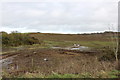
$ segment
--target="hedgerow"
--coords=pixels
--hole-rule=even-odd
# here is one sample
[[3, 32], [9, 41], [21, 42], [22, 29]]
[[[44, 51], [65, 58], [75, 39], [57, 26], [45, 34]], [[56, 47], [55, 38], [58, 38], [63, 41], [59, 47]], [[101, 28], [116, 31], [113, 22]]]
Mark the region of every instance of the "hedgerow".
[[25, 33], [13, 32], [9, 34], [5, 32], [2, 32], [2, 45], [5, 46], [15, 46], [26, 45], [39, 44], [40, 43], [39, 40], [33, 37], [29, 36], [29, 34], [27, 33]]

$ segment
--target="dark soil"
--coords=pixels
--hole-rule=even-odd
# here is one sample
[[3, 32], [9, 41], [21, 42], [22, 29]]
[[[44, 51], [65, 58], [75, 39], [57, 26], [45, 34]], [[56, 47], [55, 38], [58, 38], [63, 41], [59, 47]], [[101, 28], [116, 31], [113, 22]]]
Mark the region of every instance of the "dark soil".
[[23, 75], [23, 74], [28, 72], [31, 73], [40, 73], [44, 75], [49, 75], [53, 73], [53, 72], [61, 74], [67, 74], [65, 73], [72, 74], [79, 74], [87, 72], [92, 74], [95, 75], [101, 71], [110, 71], [115, 69], [115, 63], [113, 62], [99, 61], [97, 55], [93, 55], [93, 54], [98, 53], [94, 52], [93, 53], [92, 55], [92, 52], [88, 53], [75, 51], [64, 50], [42, 49], [35, 49], [33, 50], [28, 49], [19, 51], [15, 54], [16, 53], [10, 53], [16, 55], [18, 55], [13, 59], [13, 63], [8, 65], [7, 69], [5, 68], [2, 69], [6, 71], [11, 75], [17, 76], [19, 75]]

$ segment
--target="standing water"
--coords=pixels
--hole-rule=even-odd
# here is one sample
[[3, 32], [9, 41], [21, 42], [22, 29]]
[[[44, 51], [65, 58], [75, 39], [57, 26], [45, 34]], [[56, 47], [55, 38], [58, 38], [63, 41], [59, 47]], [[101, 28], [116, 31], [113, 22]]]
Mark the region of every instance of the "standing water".
[[72, 50], [76, 50], [83, 51], [90, 50], [90, 48], [85, 46], [82, 46], [78, 47], [51, 47], [54, 49], [59, 49]]

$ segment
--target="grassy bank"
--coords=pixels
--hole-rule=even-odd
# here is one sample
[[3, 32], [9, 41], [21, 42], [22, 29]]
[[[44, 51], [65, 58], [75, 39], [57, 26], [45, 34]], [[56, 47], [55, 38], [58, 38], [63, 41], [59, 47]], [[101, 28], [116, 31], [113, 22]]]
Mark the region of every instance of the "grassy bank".
[[17, 78], [15, 77], [20, 78], [118, 78], [118, 74], [120, 74], [120, 71], [116, 70], [114, 70], [110, 72], [106, 72], [102, 71], [97, 74], [96, 75], [96, 76], [93, 75], [89, 73], [75, 74], [62, 74], [54, 73], [53, 71], [52, 75], [44, 75], [40, 73], [30, 73], [28, 72], [22, 75], [14, 76], [8, 75], [10, 74], [5, 73], [4, 77], [12, 77]]

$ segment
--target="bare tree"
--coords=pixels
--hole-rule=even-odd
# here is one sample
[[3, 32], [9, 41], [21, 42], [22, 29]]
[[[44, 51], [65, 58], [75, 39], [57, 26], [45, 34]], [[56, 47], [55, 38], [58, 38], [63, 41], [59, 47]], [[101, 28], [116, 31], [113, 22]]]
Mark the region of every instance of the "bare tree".
[[114, 53], [117, 65], [118, 63], [118, 55], [119, 45], [118, 36], [118, 32], [114, 32], [115, 28], [114, 30], [113, 24], [109, 27], [109, 31], [113, 30], [111, 31], [113, 32], [109, 32], [111, 33], [110, 38], [112, 39], [110, 39], [112, 43], [112, 49]]

